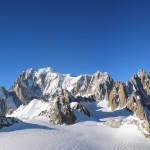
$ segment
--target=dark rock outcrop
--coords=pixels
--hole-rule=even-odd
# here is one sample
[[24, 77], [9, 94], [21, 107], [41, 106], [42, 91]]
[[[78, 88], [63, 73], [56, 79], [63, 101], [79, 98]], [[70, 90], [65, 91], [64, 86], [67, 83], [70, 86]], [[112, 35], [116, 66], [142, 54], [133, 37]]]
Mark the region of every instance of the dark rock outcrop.
[[0, 116], [0, 129], [4, 127], [8, 127], [16, 123], [18, 123], [18, 120], [16, 118], [12, 117], [10, 117]]
[[0, 87], [0, 115], [10, 114], [21, 105], [21, 101], [19, 99], [16, 95], [15, 92], [11, 92], [7, 91], [4, 87]]
[[72, 110], [74, 109], [79, 111], [80, 112], [81, 112], [89, 117], [91, 116], [90, 112], [88, 110], [84, 105], [77, 102], [74, 102], [70, 103], [70, 106]]
[[75, 123], [76, 119], [76, 118], [73, 112], [70, 107], [69, 103], [66, 100], [66, 99], [57, 98], [56, 101], [55, 99], [49, 113], [50, 122], [52, 122], [56, 124], [71, 124]]
[[50, 111], [48, 115], [50, 119], [50, 122], [57, 124], [71, 124], [75, 123], [76, 119], [76, 117], [72, 110], [70, 106], [71, 100], [71, 99], [67, 91], [63, 90], [60, 91], [62, 92], [61, 95], [56, 97], [51, 106]]

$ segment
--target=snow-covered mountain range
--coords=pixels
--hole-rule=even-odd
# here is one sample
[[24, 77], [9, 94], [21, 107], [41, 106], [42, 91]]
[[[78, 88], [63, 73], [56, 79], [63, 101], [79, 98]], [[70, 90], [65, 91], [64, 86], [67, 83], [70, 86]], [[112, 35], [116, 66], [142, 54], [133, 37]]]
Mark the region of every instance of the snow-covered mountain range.
[[[150, 132], [150, 75], [142, 69], [136, 74], [132, 76], [128, 82], [123, 82], [115, 81], [110, 77], [108, 73], [103, 73], [99, 71], [92, 75], [86, 75], [74, 76], [70, 74], [61, 74], [57, 72], [50, 68], [37, 69], [31, 68], [26, 71], [23, 71], [8, 91], [3, 87], [0, 88], [0, 110], [1, 114], [10, 115], [17, 117], [20, 119], [30, 119], [35, 117], [44, 115], [48, 117], [51, 122], [59, 124], [68, 123], [66, 124], [71, 124], [75, 123], [79, 116], [78, 112], [81, 112], [89, 117], [89, 119], [97, 119], [94, 115], [92, 104], [96, 104], [95, 110], [97, 109], [99, 103], [105, 102], [105, 109], [109, 110], [110, 113], [124, 110], [133, 113], [134, 118], [137, 118], [139, 126], [141, 126], [142, 131], [146, 131], [145, 133], [149, 134]], [[124, 121], [119, 120], [120, 125]], [[101, 115], [100, 110], [97, 116]], [[109, 121], [106, 125], [110, 123], [110, 119]]]

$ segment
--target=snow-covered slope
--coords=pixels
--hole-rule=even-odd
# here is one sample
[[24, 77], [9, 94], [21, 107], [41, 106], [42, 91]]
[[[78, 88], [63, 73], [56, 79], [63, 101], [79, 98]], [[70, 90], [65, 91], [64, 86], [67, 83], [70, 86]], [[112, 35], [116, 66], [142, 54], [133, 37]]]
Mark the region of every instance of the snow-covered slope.
[[22, 120], [26, 120], [29, 119], [34, 118], [47, 113], [50, 108], [50, 103], [44, 101], [42, 100], [34, 99], [27, 105], [21, 105], [18, 109], [13, 112], [14, 113], [10, 115], [12, 116], [16, 116], [14, 117], [18, 118]]
[[3, 150], [32, 150], [70, 150], [116, 150], [149, 150], [150, 146], [150, 142], [138, 131], [136, 126], [132, 125], [125, 125], [120, 128], [112, 128], [102, 125], [99, 123], [92, 121], [79, 122], [73, 125], [68, 126], [64, 125], [53, 125], [48, 122], [44, 119], [33, 119], [24, 123], [16, 124], [9, 128], [4, 128], [0, 134], [0, 149]]

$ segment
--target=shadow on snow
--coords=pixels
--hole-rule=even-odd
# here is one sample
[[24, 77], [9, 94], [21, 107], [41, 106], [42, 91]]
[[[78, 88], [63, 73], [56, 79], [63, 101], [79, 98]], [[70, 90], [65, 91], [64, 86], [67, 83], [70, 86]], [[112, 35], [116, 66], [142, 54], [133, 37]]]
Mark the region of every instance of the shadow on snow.
[[54, 128], [52, 128], [42, 125], [35, 124], [23, 122], [22, 121], [18, 121], [20, 122], [16, 123], [13, 125], [9, 127], [4, 127], [2, 130], [1, 128], [1, 132], [9, 132], [23, 130], [37, 129], [50, 130], [54, 130]]
[[104, 122], [103, 119], [117, 117], [121, 117], [119, 116], [123, 117], [127, 117], [133, 114], [133, 113], [129, 111], [125, 108], [119, 110], [111, 111], [106, 112], [108, 111], [104, 111], [100, 110], [103, 108], [99, 106], [98, 106], [96, 102], [92, 102], [94, 103], [89, 103], [85, 104], [84, 102], [84, 104], [88, 109], [90, 112], [93, 118], [95, 118], [97, 121]]

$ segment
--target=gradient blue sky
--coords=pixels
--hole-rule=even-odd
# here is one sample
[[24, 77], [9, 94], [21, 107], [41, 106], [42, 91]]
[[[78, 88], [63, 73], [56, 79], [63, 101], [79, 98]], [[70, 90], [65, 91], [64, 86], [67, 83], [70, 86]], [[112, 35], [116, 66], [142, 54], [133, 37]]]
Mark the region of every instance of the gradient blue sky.
[[92, 74], [99, 70], [103, 72], [107, 71], [110, 75], [112, 77], [117, 80], [126, 81], [141, 68], [145, 69], [148, 72], [150, 72], [150, 0], [0, 0], [0, 67], [1, 71], [0, 76], [0, 85], [10, 87], [20, 73], [25, 70], [31, 67], [38, 68], [51, 66], [55, 70], [62, 73], [69, 73], [77, 75], [82, 74]]

